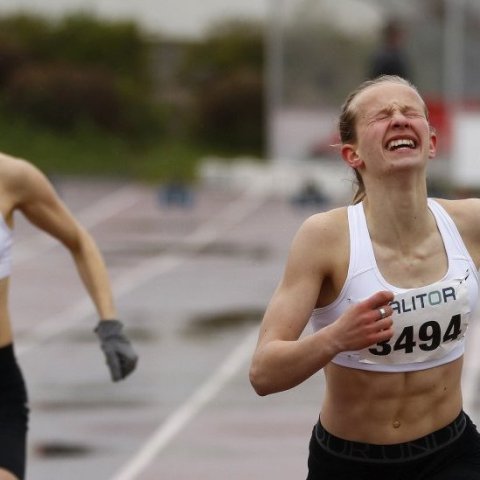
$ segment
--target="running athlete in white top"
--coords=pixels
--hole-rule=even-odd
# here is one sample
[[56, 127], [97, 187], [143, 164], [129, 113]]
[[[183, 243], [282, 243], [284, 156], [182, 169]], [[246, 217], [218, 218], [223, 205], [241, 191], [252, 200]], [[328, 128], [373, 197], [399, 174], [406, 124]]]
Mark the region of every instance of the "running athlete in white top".
[[[400, 77], [384, 76], [363, 84], [348, 96], [343, 106], [339, 124], [342, 158], [354, 169], [359, 185], [354, 207], [336, 209], [315, 215], [306, 220], [295, 236], [283, 276], [266, 310], [250, 370], [250, 382], [260, 396], [293, 388], [323, 368], [326, 379], [326, 390], [310, 444], [308, 479], [371, 479], [384, 477], [418, 479], [480, 479], [480, 441], [478, 433], [462, 409], [461, 379], [464, 339], [478, 295], [478, 268], [480, 264], [480, 199], [428, 200], [426, 177], [427, 162], [436, 154], [436, 135], [429, 125], [427, 107], [415, 87]], [[311, 318], [314, 334], [300, 336]]]
[[38, 169], [28, 162], [0, 153], [0, 480], [23, 480], [25, 476], [26, 436], [28, 421], [27, 395], [23, 377], [16, 361], [13, 345], [13, 338], [8, 307], [8, 296], [11, 260], [12, 232], [15, 212], [20, 212], [34, 225], [59, 240], [70, 252], [78, 272], [93, 303], [96, 308], [99, 320], [95, 330], [106, 357], [112, 380], [117, 381], [122, 379], [133, 371], [137, 362], [137, 356], [127, 338], [122, 331], [122, 325], [117, 317], [106, 267], [98, 248], [90, 234], [79, 224], [57, 195], [49, 181]]

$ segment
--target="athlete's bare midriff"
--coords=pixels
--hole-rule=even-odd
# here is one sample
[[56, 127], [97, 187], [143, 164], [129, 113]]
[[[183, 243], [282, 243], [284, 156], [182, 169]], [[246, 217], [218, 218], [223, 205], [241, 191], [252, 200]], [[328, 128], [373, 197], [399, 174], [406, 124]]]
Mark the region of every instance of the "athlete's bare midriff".
[[327, 391], [320, 417], [323, 427], [333, 435], [348, 440], [377, 444], [392, 444], [406, 442], [426, 435], [445, 426], [454, 420], [462, 408], [461, 390], [460, 386], [461, 378], [462, 358], [447, 364], [430, 369], [410, 372], [374, 372], [348, 368], [331, 363], [324, 368], [327, 384]]
[[8, 304], [7, 297], [8, 299], [9, 277], [0, 279], [0, 348], [13, 342], [12, 336], [12, 332], [9, 313], [8, 310]]

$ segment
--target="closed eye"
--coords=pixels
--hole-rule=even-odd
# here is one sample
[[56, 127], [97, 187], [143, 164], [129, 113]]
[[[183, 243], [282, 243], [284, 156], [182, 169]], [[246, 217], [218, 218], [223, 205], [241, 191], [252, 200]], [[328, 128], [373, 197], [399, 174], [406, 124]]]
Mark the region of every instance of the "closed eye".
[[403, 114], [408, 118], [416, 118], [425, 117], [424, 113], [416, 110], [408, 110], [403, 112]]
[[388, 120], [391, 116], [391, 114], [387, 112], [385, 112], [376, 115], [371, 118], [370, 119], [368, 122], [369, 125], [376, 122], [381, 121]]

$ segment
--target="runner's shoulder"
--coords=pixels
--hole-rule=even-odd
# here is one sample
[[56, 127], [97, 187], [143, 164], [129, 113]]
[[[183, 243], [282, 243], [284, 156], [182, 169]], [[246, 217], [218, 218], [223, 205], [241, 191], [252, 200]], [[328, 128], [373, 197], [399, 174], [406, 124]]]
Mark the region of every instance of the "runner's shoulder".
[[457, 225], [461, 227], [466, 226], [474, 220], [480, 227], [480, 198], [444, 199], [438, 198], [434, 199], [443, 207], [452, 218]]
[[24, 159], [0, 152], [0, 179], [4, 184], [6, 183], [18, 181], [24, 179], [26, 174], [27, 175], [38, 170], [34, 165]]
[[334, 242], [340, 242], [342, 238], [348, 238], [348, 224], [347, 207], [340, 207], [312, 215], [305, 220], [299, 230], [298, 235], [306, 238], [313, 242], [318, 246], [326, 245], [330, 245]]

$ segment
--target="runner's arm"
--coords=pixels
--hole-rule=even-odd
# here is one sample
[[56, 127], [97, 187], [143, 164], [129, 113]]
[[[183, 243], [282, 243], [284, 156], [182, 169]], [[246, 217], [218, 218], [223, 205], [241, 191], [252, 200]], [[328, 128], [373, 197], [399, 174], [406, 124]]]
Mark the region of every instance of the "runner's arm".
[[115, 319], [117, 315], [114, 305], [112, 293], [106, 267], [101, 254], [95, 242], [89, 233], [81, 226], [58, 196], [53, 187], [44, 174], [31, 164], [22, 160], [14, 160], [15, 175], [11, 175], [15, 194], [15, 207], [22, 212], [31, 223], [60, 241], [70, 252], [73, 258], [80, 276], [96, 308], [100, 319]]
[[355, 304], [330, 325], [310, 335], [301, 336], [319, 297], [324, 280], [335, 265], [334, 258], [338, 258], [338, 254], [335, 250], [338, 239], [338, 229], [329, 222], [328, 217], [319, 215], [306, 221], [294, 238], [287, 262], [284, 274], [267, 308], [260, 329], [259, 337], [250, 368], [250, 380], [255, 391], [261, 396], [293, 388], [323, 368], [341, 351], [361, 349], [390, 338], [393, 333], [391, 329], [392, 323], [391, 316], [380, 321], [378, 310], [382, 306], [386, 307], [393, 297], [391, 292], [378, 292], [362, 302]]

